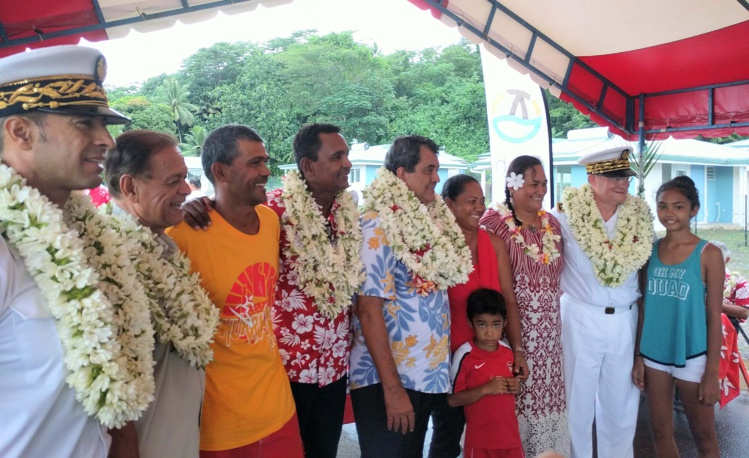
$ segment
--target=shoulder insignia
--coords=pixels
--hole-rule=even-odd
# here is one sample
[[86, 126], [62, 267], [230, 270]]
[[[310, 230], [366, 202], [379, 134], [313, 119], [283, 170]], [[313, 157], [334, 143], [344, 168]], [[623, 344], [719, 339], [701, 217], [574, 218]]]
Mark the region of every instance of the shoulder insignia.
[[563, 204], [560, 200], [556, 205], [556, 208], [558, 212], [563, 213], [564, 211]]

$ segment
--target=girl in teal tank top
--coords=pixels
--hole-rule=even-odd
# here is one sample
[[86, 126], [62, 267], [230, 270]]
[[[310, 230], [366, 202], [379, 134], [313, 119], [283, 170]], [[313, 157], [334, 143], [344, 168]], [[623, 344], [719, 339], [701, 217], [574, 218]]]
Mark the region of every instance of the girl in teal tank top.
[[[690, 232], [690, 221], [699, 211], [699, 196], [693, 181], [685, 176], [680, 176], [662, 185], [657, 192], [656, 202], [659, 221], [666, 229], [666, 236], [655, 244], [648, 264], [643, 317], [640, 327], [632, 380], [646, 395], [657, 456], [679, 456], [673, 437], [673, 411], [674, 385], [678, 384], [680, 397], [700, 455], [704, 457], [719, 457], [720, 453], [714, 425], [714, 405], [720, 398], [718, 371], [722, 338], [721, 315], [724, 275], [723, 257], [720, 250]], [[704, 370], [698, 383], [695, 374], [704, 359]]]

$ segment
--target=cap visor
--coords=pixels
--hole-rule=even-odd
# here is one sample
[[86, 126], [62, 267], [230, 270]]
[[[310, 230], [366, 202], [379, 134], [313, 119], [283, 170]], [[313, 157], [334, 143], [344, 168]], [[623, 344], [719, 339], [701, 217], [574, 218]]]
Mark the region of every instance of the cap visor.
[[621, 177], [629, 177], [634, 176], [637, 174], [631, 169], [626, 169], [624, 170], [620, 170], [608, 172], [600, 174], [602, 176], [610, 178]]
[[50, 108], [41, 108], [36, 110], [52, 114], [86, 116], [100, 116], [104, 118], [106, 124], [127, 124], [131, 122], [131, 120], [122, 114], [110, 108], [97, 106], [78, 106], [74, 107], [65, 107], [52, 109]]

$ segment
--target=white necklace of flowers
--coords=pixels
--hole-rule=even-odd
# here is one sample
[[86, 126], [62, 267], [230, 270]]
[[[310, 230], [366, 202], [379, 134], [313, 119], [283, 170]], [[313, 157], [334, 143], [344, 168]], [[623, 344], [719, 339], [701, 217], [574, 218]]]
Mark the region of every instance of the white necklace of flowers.
[[738, 279], [741, 275], [737, 272], [731, 272], [730, 275], [726, 275], [724, 291], [724, 299], [731, 299], [735, 288], [738, 282]]
[[561, 239], [560, 235], [555, 235], [549, 222], [550, 216], [545, 210], [541, 209], [538, 213], [541, 221], [542, 237], [542, 249], [540, 249], [536, 243], [529, 245], [525, 242], [522, 232], [522, 226], [517, 226], [513, 215], [509, 208], [505, 205], [500, 203], [495, 203], [494, 208], [500, 216], [500, 220], [505, 223], [510, 233], [510, 237], [522, 248], [524, 253], [540, 264], [547, 265], [560, 257], [560, 253], [555, 243]]
[[[428, 205], [422, 204], [413, 192], [394, 174], [383, 167], [378, 170], [377, 177], [364, 192], [365, 200], [365, 210], [376, 212], [382, 229], [397, 260], [403, 263], [415, 277], [434, 284], [437, 289], [444, 290], [457, 284], [465, 283], [473, 269], [471, 254], [454, 217], [439, 195]], [[425, 295], [433, 288], [419, 289], [420, 294]]]
[[83, 253], [89, 264], [95, 269], [99, 276], [97, 287], [107, 298], [114, 308], [113, 323], [116, 338], [121, 348], [120, 358], [124, 361], [125, 368], [122, 383], [130, 387], [124, 396], [131, 396], [135, 407], [129, 411], [114, 415], [110, 420], [116, 425], [122, 425], [126, 422], [140, 417], [140, 411], [145, 410], [153, 399], [154, 388], [153, 367], [154, 332], [148, 307], [149, 301], [144, 288], [137, 277], [135, 268], [130, 259], [133, 241], [123, 236], [114, 229], [111, 219], [99, 213], [91, 202], [89, 197], [75, 192], [67, 202], [63, 211], [63, 218], [70, 228], [78, 232], [83, 243]]
[[624, 203], [619, 206], [615, 237], [611, 241], [607, 235], [601, 215], [595, 202], [593, 191], [589, 185], [585, 184], [578, 189], [570, 187], [565, 190], [563, 197], [563, 208], [568, 217], [574, 238], [592, 263], [594, 272], [600, 284], [607, 287], [616, 287], [622, 285], [629, 275], [644, 265], [651, 254], [653, 241], [653, 216], [647, 203], [639, 197], [628, 195]]
[[137, 248], [131, 251], [132, 261], [136, 268], [140, 280], [150, 301], [150, 311], [156, 333], [160, 343], [165, 344], [171, 342], [179, 355], [197, 369], [203, 369], [213, 358], [212, 342], [219, 319], [219, 311], [212, 303], [207, 293], [202, 287], [198, 273], [191, 274], [189, 259], [179, 251], [167, 259], [163, 257], [164, 247], [157, 242], [156, 236], [148, 227], [142, 226], [129, 214], [126, 213], [112, 217], [118, 231], [135, 242]]
[[285, 255], [289, 259], [296, 256], [291, 266], [298, 277], [300, 287], [315, 303], [320, 314], [329, 319], [335, 319], [345, 308], [350, 306], [354, 294], [364, 280], [364, 267], [360, 257], [362, 238], [358, 211], [349, 192], [343, 191], [336, 196], [337, 207], [333, 213], [336, 227], [336, 243], [331, 243], [325, 229], [326, 222], [321, 210], [307, 188], [306, 183], [299, 175], [297, 171], [291, 171], [285, 178], [282, 196], [285, 210], [280, 220], [288, 242]]
[[[96, 288], [102, 279], [86, 261], [92, 248], [85, 245], [77, 233], [64, 223], [62, 210], [51, 202], [36, 189], [28, 186], [23, 178], [7, 165], [0, 165], [0, 227], [5, 238], [20, 254], [29, 273], [33, 277], [55, 320], [64, 355], [64, 363], [69, 372], [65, 382], [76, 391], [76, 397], [87, 414], [96, 416], [106, 427], [118, 427], [131, 420], [138, 418], [152, 398], [153, 380], [149, 380], [151, 353], [145, 338], [143, 348], [135, 348], [135, 353], [127, 354], [116, 337], [123, 319], [122, 309], [116, 310], [102, 291]], [[126, 296], [136, 291], [124, 289], [133, 282], [127, 281], [122, 285]], [[134, 358], [144, 357], [143, 363]]]

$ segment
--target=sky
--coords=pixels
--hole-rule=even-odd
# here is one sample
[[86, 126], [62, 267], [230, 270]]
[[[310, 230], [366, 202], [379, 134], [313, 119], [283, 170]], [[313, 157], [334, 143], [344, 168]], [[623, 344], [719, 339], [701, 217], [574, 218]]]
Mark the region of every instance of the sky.
[[229, 16], [220, 12], [213, 19], [188, 25], [178, 23], [171, 28], [147, 33], [132, 31], [124, 38], [84, 44], [98, 49], [106, 56], [108, 65], [107, 86], [125, 86], [144, 81], [150, 77], [179, 70], [183, 60], [200, 49], [222, 41], [230, 42], [243, 41], [264, 42], [277, 37], [288, 37], [296, 30], [315, 29], [321, 34], [353, 30], [355, 40], [369, 44], [375, 43], [383, 53], [387, 54], [400, 49], [418, 50], [430, 47], [442, 47], [460, 42], [461, 37], [458, 31], [447, 26], [405, 0], [295, 0], [288, 4], [266, 8], [261, 5], [253, 11]]

